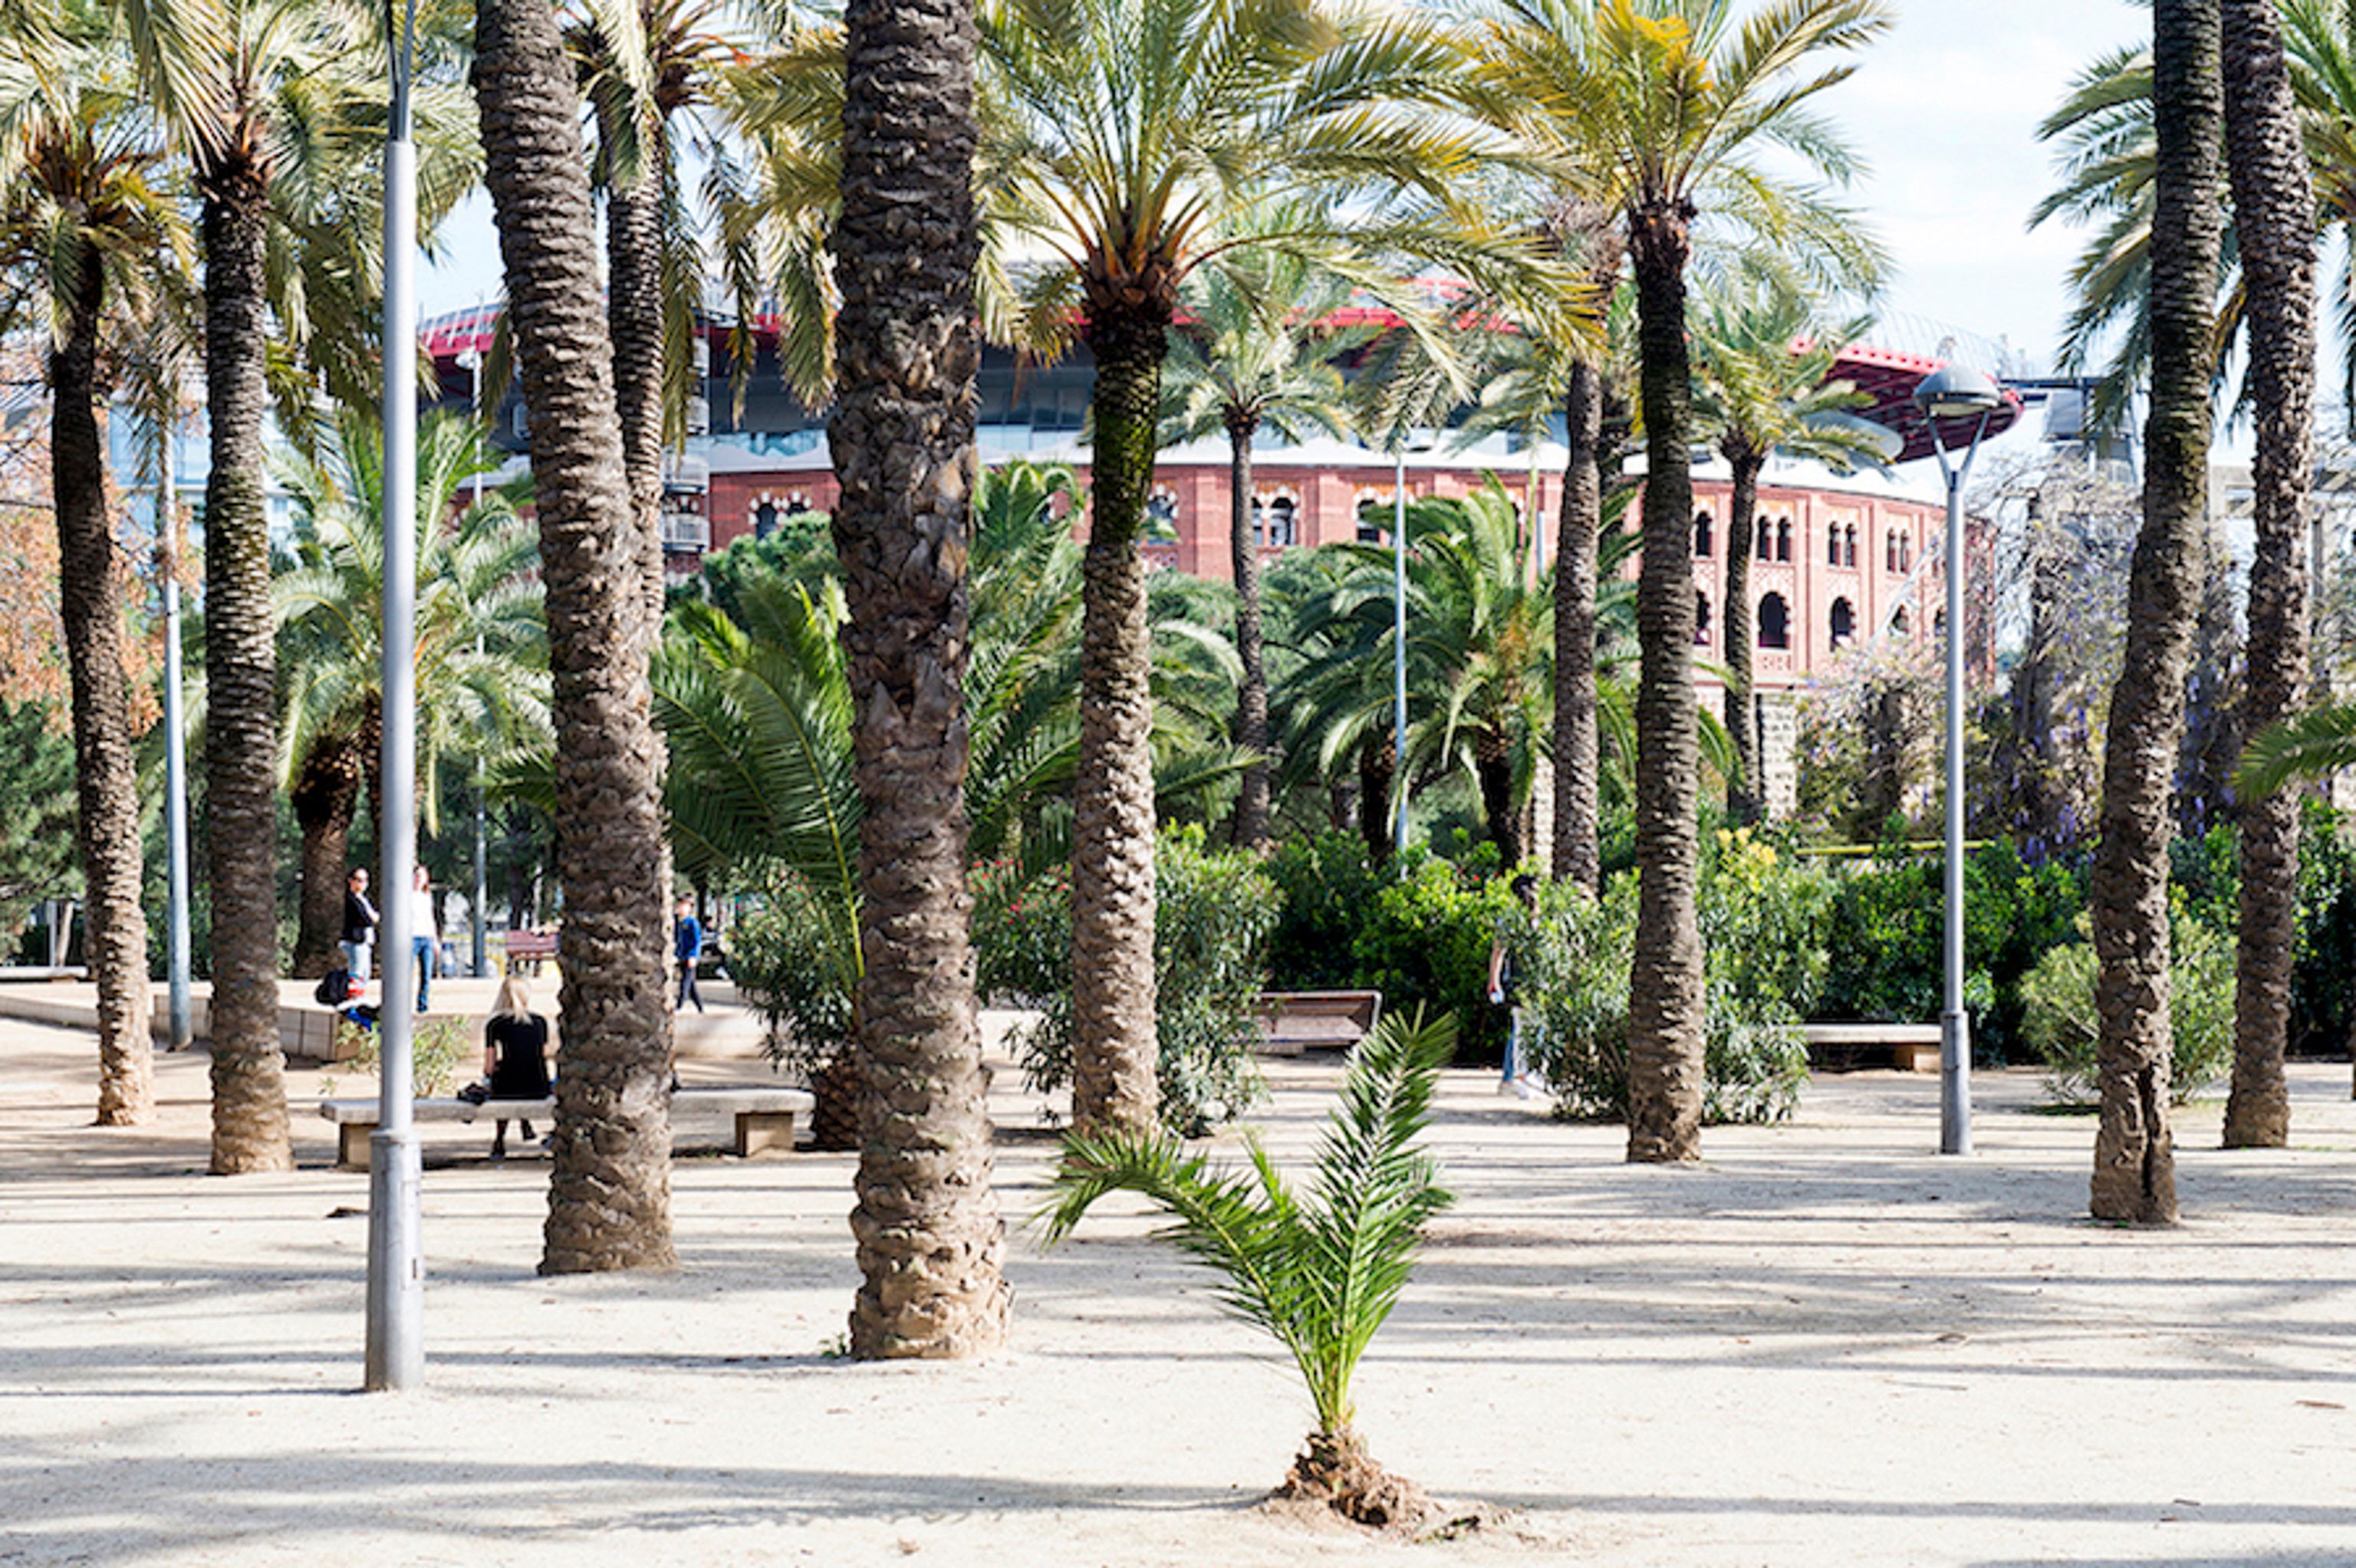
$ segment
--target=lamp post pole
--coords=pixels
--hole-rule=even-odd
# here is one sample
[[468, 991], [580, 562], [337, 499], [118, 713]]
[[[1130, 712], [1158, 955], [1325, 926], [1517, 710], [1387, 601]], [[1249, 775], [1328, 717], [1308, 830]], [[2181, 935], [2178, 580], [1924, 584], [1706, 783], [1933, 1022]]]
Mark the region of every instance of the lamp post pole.
[[[1962, 522], [1962, 489], [1992, 412], [2001, 404], [2002, 395], [1989, 378], [1948, 367], [1927, 378], [1917, 389], [1915, 398], [1927, 418], [1945, 486], [1944, 791], [1944, 1004], [1941, 1023], [1941, 1154], [1960, 1155], [1971, 1153], [1970, 1064], [1969, 1021], [1964, 1000], [1965, 955], [1964, 936], [1964, 580], [1965, 570]], [[1952, 461], [1938, 424], [1939, 420], [1976, 416], [1972, 436], [1958, 464]]]
[[190, 880], [181, 630], [181, 602], [178, 580], [178, 517], [173, 481], [174, 423], [167, 421], [159, 439], [156, 497], [158, 549], [165, 624], [164, 711], [166, 778], [165, 797], [167, 874], [167, 1008], [169, 1048], [175, 1052], [188, 1050], [193, 1039], [191, 986]]
[[414, 855], [414, 617], [417, 517], [415, 496], [416, 169], [411, 133], [411, 50], [415, 0], [408, 0], [396, 35], [392, 0], [386, 10], [391, 86], [383, 177], [382, 429], [381, 748], [379, 796], [382, 933], [380, 1004], [380, 1102], [378, 1131], [371, 1136], [365, 1388], [371, 1392], [407, 1390], [423, 1382], [420, 1157], [412, 1108], [412, 864]]
[[1395, 572], [1394, 665], [1395, 733], [1394, 784], [1398, 800], [1394, 827], [1394, 856], [1402, 855], [1407, 843], [1408, 794], [1407, 770], [1407, 518], [1405, 451], [1404, 444], [1395, 447], [1395, 486], [1394, 555]]

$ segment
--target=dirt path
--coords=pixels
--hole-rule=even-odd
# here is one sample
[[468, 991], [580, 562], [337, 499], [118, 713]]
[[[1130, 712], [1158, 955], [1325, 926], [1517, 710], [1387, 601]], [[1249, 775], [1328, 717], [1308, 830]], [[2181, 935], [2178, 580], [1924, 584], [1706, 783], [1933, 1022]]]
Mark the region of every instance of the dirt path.
[[[428, 1129], [426, 1392], [359, 1396], [366, 1179], [330, 1170], [327, 1124], [298, 1114], [300, 1171], [271, 1179], [206, 1179], [203, 1061], [163, 1059], [161, 1122], [129, 1133], [88, 1128], [92, 1045], [71, 1031], [0, 1022], [0, 1564], [676, 1564], [1240, 1565], [1353, 1563], [1691, 1564], [2351, 1563], [2356, 1552], [2356, 1255], [2350, 1248], [2356, 1125], [2345, 1067], [2297, 1068], [2296, 1149], [2276, 1155], [2216, 1153], [2214, 1107], [2187, 1115], [2180, 1177], [2189, 1222], [2164, 1234], [2111, 1231], [2083, 1221], [2091, 1123], [2036, 1114], [2033, 1078], [1983, 1074], [1976, 1157], [1937, 1158], [1933, 1079], [1873, 1073], [1818, 1081], [1796, 1125], [1711, 1131], [1699, 1169], [1628, 1168], [1616, 1129], [1559, 1126], [1469, 1072], [1446, 1084], [1434, 1140], [1462, 1200], [1360, 1378], [1361, 1420], [1381, 1458], [1438, 1494], [1514, 1509], [1512, 1534], [1410, 1548], [1367, 1541], [1258, 1510], [1305, 1424], [1289, 1370], [1217, 1310], [1205, 1280], [1111, 1211], [1055, 1254], [1014, 1236], [1015, 1349], [980, 1366], [860, 1366], [832, 1359], [851, 1290], [847, 1156], [682, 1159], [674, 1178], [682, 1268], [669, 1276], [541, 1280], [533, 1274], [546, 1183], [539, 1160], [482, 1163], [483, 1132]], [[1001, 1187], [1011, 1219], [1035, 1209], [1049, 1152], [1011, 1072], [1002, 1072]], [[1280, 1152], [1308, 1146], [1334, 1070], [1284, 1063], [1266, 1126]]]

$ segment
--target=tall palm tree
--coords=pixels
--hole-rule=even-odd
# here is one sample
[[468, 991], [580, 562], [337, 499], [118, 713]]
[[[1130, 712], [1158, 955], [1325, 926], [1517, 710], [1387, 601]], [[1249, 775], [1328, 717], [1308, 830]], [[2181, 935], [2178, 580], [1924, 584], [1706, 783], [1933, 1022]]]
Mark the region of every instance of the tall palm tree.
[[1316, 432], [1339, 436], [1349, 427], [1347, 387], [1334, 359], [1369, 336], [1354, 328], [1336, 333], [1323, 320], [1349, 298], [1348, 284], [1331, 274], [1319, 274], [1304, 256], [1265, 251], [1248, 253], [1231, 268], [1198, 272], [1181, 295], [1188, 326], [1173, 336], [1165, 371], [1162, 443], [1172, 445], [1224, 432], [1230, 448], [1230, 548], [1236, 593], [1236, 645], [1243, 668], [1234, 730], [1236, 744], [1258, 755], [1242, 778], [1234, 815], [1233, 840], [1239, 848], [1260, 850], [1268, 841], [1271, 767], [1269, 762], [1268, 681], [1263, 648], [1258, 530], [1253, 492], [1253, 442], [1263, 426], [1295, 443]]
[[[2257, 422], [2254, 477], [2256, 549], [2250, 571], [2244, 720], [2254, 733], [2291, 716], [2304, 704], [2308, 650], [2304, 552], [2311, 464], [2315, 365], [2315, 199], [2275, 0], [2221, 0], [2221, 29], [2227, 155], [2250, 330], [2249, 399]], [[2283, 1071], [2297, 915], [2298, 802], [2286, 794], [2238, 800], [2242, 855], [2241, 916], [2237, 943], [2236, 1050], [2222, 1138], [2227, 1147], [2282, 1147], [2287, 1138], [2290, 1106]]]
[[[322, 456], [285, 455], [278, 473], [295, 507], [290, 560], [274, 583], [285, 706], [284, 782], [302, 835], [299, 931], [292, 965], [295, 975], [323, 974], [339, 937], [348, 837], [361, 785], [376, 800], [381, 735], [381, 434], [373, 417], [347, 412]], [[498, 463], [472, 420], [434, 413], [424, 421], [418, 438], [415, 645], [418, 805], [429, 834], [438, 832], [444, 769], [455, 763], [471, 768], [490, 745], [530, 746], [548, 731], [545, 635], [535, 529], [495, 490], [460, 510], [465, 485]]]
[[541, 1271], [555, 1273], [671, 1265], [669, 1088], [671, 1062], [659, 739], [652, 723], [647, 676], [652, 630], [632, 549], [635, 535], [615, 403], [574, 75], [552, 10], [535, 0], [479, 0], [474, 70], [488, 184], [498, 221], [519, 373], [529, 409], [553, 692], [555, 858], [565, 901], [562, 1009], [566, 1068], [559, 1082], [554, 1172]]
[[[206, 792], [213, 943], [210, 1033], [213, 1109], [212, 1170], [225, 1173], [286, 1168], [292, 1162], [277, 1030], [275, 684], [263, 421], [276, 395], [282, 432], [300, 444], [316, 432], [311, 389], [323, 384], [334, 401], [371, 401], [379, 197], [373, 172], [381, 137], [382, 43], [373, 9], [351, 0], [122, 0], [149, 98], [187, 155], [199, 206], [209, 468], [204, 512], [207, 655]], [[419, 100], [421, 219], [429, 223], [454, 200], [472, 167], [468, 144], [446, 135], [452, 95], [446, 71], [425, 77]]]
[[[1001, 325], [1043, 348], [1059, 348], [1075, 322], [1096, 363], [1092, 406], [1094, 495], [1087, 538], [1082, 754], [1074, 850], [1075, 1119], [1085, 1132], [1154, 1126], [1153, 810], [1145, 578], [1139, 549], [1152, 468], [1162, 367], [1186, 276], [1239, 245], [1221, 227], [1257, 201], [1292, 198], [1340, 216], [1354, 200], [1407, 193], [1480, 228], [1452, 187], [1486, 138], [1468, 123], [1419, 112], [1451, 97], [1464, 82], [1462, 54], [1420, 15], [1298, 0], [1271, 0], [1237, 9], [1173, 0], [987, 0], [979, 8], [985, 69], [1004, 112], [991, 115], [981, 160], [997, 235], [1052, 254]], [[1278, 250], [1335, 251], [1350, 225], [1336, 215], [1266, 240]]]
[[100, 1125], [136, 1125], [153, 1117], [147, 927], [143, 908], [136, 747], [125, 676], [124, 571], [108, 500], [106, 455], [95, 410], [108, 390], [105, 362], [126, 347], [133, 325], [170, 282], [154, 264], [159, 255], [187, 261], [191, 246], [170, 194], [159, 185], [166, 154], [139, 95], [120, 71], [105, 11], [71, 0], [46, 20], [0, 28], [0, 337], [37, 326], [48, 347], [43, 368], [50, 395], [50, 483], [59, 553], [59, 587], [71, 690], [78, 802], [76, 837], [85, 892], [88, 966], [99, 990]]
[[2154, 0], [2153, 103], [2156, 144], [2150, 257], [2151, 386], [2142, 525], [2130, 577], [2126, 658], [2113, 695], [2108, 724], [2101, 834], [2091, 877], [2093, 937], [2101, 965], [2096, 991], [2101, 1110], [2090, 1204], [2098, 1219], [2172, 1223], [2177, 1214], [2168, 1101], [2169, 1058], [2168, 863], [2169, 797], [2184, 718], [2185, 677], [2198, 608], [2211, 422], [2210, 348], [2220, 240], [2220, 147], [2223, 137], [2218, 0]]
[[1685, 296], [1697, 223], [1712, 204], [1762, 232], [1797, 233], [1821, 216], [1755, 162], [1764, 146], [1778, 145], [1837, 184], [1854, 172], [1852, 155], [1807, 103], [1854, 69], [1817, 58], [1856, 51], [1888, 27], [1890, 15], [1879, 0], [1769, 0], [1743, 18], [1732, 0], [1601, 0], [1593, 8], [1527, 0], [1527, 15], [1562, 32], [1559, 48], [1528, 27], [1513, 34], [1543, 50], [1547, 69], [1528, 73], [1521, 97], [1547, 115], [1544, 126], [1597, 195], [1622, 213], [1637, 289], [1641, 411], [1648, 446], [1638, 613], [1643, 663], [1637, 700], [1636, 837], [1641, 891], [1631, 990], [1629, 1158], [1643, 1162], [1697, 1158], [1704, 1084], [1702, 954], [1696, 904], [1698, 742], [1691, 655], [1696, 612], [1690, 572], [1692, 403]]
[[832, 519], [851, 614], [841, 634], [856, 709], [864, 968], [856, 1009], [864, 1086], [854, 1229], [863, 1282], [851, 1317], [851, 1350], [860, 1358], [967, 1356], [1003, 1342], [1011, 1297], [1001, 1270], [1004, 1232], [991, 1185], [991, 1140], [973, 984], [964, 802], [969, 739], [964, 719], [969, 604], [966, 569], [976, 468], [973, 385], [980, 357], [971, 286], [979, 249], [973, 193], [975, 32], [963, 0], [866, 0], [847, 11], [841, 218], [832, 242], [843, 304], [836, 324], [841, 395], [828, 432], [842, 492]]
[[1721, 613], [1726, 669], [1723, 715], [1734, 749], [1737, 771], [1729, 786], [1728, 814], [1740, 824], [1756, 824], [1763, 807], [1758, 736], [1751, 691], [1754, 634], [1749, 573], [1759, 481], [1770, 458], [1777, 454], [1815, 459], [1842, 470], [1879, 455], [1869, 433], [1829, 418], [1865, 401], [1851, 383], [1831, 378], [1838, 350], [1866, 329], [1863, 320], [1830, 326], [1817, 321], [1810, 301], [1772, 279], [1749, 278], [1705, 293], [1695, 313], [1693, 345], [1700, 374], [1696, 389], [1698, 419], [1731, 467]]

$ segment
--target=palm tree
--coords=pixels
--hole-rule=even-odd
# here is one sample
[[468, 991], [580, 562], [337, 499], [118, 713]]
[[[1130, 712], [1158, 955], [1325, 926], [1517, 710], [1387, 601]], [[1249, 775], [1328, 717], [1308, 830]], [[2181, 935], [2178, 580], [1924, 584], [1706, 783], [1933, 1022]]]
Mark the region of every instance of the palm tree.
[[[2244, 720], [2254, 733], [2293, 715], [2303, 705], [2308, 656], [2304, 551], [2312, 447], [2315, 361], [2315, 202], [2275, 0], [2221, 0], [2221, 28], [2227, 154], [2250, 333], [2249, 400], [2258, 421], [2253, 487], [2256, 548], [2250, 571]], [[2236, 1050], [2222, 1138], [2227, 1147], [2282, 1147], [2288, 1137], [2289, 1104], [2283, 1067], [2297, 923], [2298, 803], [2287, 795], [2239, 800], [2242, 855], [2241, 916], [2237, 943]]]
[[[382, 561], [380, 432], [373, 418], [346, 413], [326, 455], [287, 454], [279, 474], [296, 508], [290, 561], [274, 584], [285, 700], [284, 784], [302, 834], [299, 932], [292, 966], [297, 976], [324, 973], [339, 935], [348, 837], [361, 785], [375, 801], [380, 761]], [[471, 420], [439, 414], [427, 417], [418, 436], [415, 643], [418, 803], [429, 834], [438, 832], [444, 768], [455, 762], [471, 768], [489, 745], [530, 746], [548, 731], [545, 638], [535, 531], [503, 494], [489, 491], [462, 511], [456, 506], [468, 481], [496, 467], [498, 460]]]
[[1271, 0], [1238, 10], [1166, 0], [984, 0], [979, 11], [987, 78], [1004, 112], [991, 115], [980, 164], [996, 236], [1053, 255], [1000, 325], [1042, 350], [1059, 350], [1075, 323], [1094, 357], [1092, 505], [1087, 540], [1082, 752], [1074, 848], [1075, 1117], [1085, 1130], [1154, 1125], [1153, 810], [1145, 578], [1139, 549], [1154, 456], [1161, 372], [1183, 284], [1192, 272], [1252, 242], [1229, 231], [1230, 219], [1266, 199], [1298, 201], [1322, 216], [1261, 244], [1336, 259], [1350, 246], [1345, 213], [1404, 191], [1481, 231], [1451, 187], [1486, 138], [1468, 123], [1421, 112], [1453, 96], [1465, 81], [1461, 55], [1423, 16], [1304, 0]]
[[1751, 527], [1756, 514], [1758, 484], [1769, 459], [1778, 453], [1815, 459], [1842, 470], [1879, 455], [1869, 433], [1831, 418], [1864, 401], [1851, 383], [1831, 378], [1837, 353], [1867, 327], [1861, 319], [1830, 328], [1818, 322], [1809, 301], [1771, 279], [1747, 278], [1726, 289], [1707, 291], [1696, 313], [1692, 340], [1700, 375], [1696, 389], [1698, 421], [1716, 434], [1719, 451], [1730, 465], [1732, 482], [1726, 532], [1722, 622], [1726, 663], [1724, 721], [1734, 746], [1737, 771], [1729, 786], [1728, 814], [1740, 825], [1756, 824], [1762, 809], [1759, 746], [1751, 693], [1753, 624], [1749, 579]]
[[1363, 331], [1331, 331], [1323, 319], [1348, 300], [1348, 284], [1330, 274], [1320, 275], [1301, 255], [1263, 251], [1247, 254], [1232, 268], [1199, 272], [1181, 295], [1189, 325], [1174, 337], [1165, 369], [1162, 443], [1168, 446], [1225, 433], [1230, 446], [1231, 556], [1237, 603], [1236, 647], [1243, 665], [1234, 731], [1236, 745], [1258, 755], [1243, 775], [1234, 815], [1233, 840], [1239, 848], [1260, 850], [1268, 841], [1269, 802], [1268, 682], [1263, 650], [1259, 553], [1252, 475], [1252, 442], [1264, 425], [1294, 443], [1317, 432], [1340, 437], [1349, 425], [1346, 386], [1334, 359], [1367, 338]]
[[842, 375], [829, 438], [842, 491], [832, 520], [851, 613], [841, 633], [855, 709], [864, 968], [855, 1008], [864, 1076], [854, 1230], [863, 1281], [851, 1317], [851, 1350], [860, 1358], [967, 1356], [1002, 1343], [1011, 1299], [1001, 1268], [1004, 1232], [991, 1186], [991, 1137], [974, 991], [965, 857], [967, 561], [976, 459], [973, 389], [980, 354], [971, 287], [979, 247], [974, 204], [974, 35], [960, 0], [901, 0], [894, 5], [853, 6], [847, 15], [841, 217], [832, 241], [842, 304], [835, 328]]
[[1167, 1239], [1224, 1276], [1221, 1304], [1281, 1342], [1305, 1381], [1316, 1423], [1281, 1491], [1322, 1502], [1365, 1524], [1413, 1526], [1423, 1504], [1418, 1490], [1375, 1464], [1356, 1426], [1352, 1385], [1357, 1364], [1409, 1281], [1424, 1228], [1453, 1201], [1430, 1157], [1417, 1147], [1438, 1078], [1454, 1051], [1455, 1019], [1407, 1023], [1394, 1013], [1359, 1046], [1323, 1139], [1309, 1201], [1295, 1196], [1256, 1138], [1248, 1137], [1249, 1172], [1220, 1172], [1170, 1134], [1125, 1130], [1067, 1138], [1047, 1216], [1050, 1244], [1067, 1236], [1096, 1201], [1114, 1190], [1139, 1192], [1172, 1217]]
[[170, 194], [157, 183], [166, 158], [137, 92], [120, 77], [105, 12], [72, 0], [49, 18], [0, 33], [0, 337], [37, 325], [48, 346], [44, 369], [50, 396], [50, 480], [60, 559], [60, 595], [71, 690], [78, 799], [77, 840], [85, 892], [88, 965], [99, 991], [100, 1125], [136, 1125], [153, 1117], [147, 927], [143, 908], [136, 747], [125, 676], [124, 571], [107, 497], [107, 458], [94, 408], [107, 392], [105, 360], [126, 347], [135, 322], [170, 284], [154, 265], [159, 254], [186, 261], [191, 246]]
[[1813, 57], [1855, 51], [1890, 25], [1881, 0], [1772, 0], [1739, 22], [1733, 0], [1602, 0], [1590, 10], [1560, 0], [1514, 5], [1525, 26], [1513, 31], [1547, 63], [1524, 79], [1529, 117], [1575, 165], [1565, 178], [1580, 178], [1622, 217], [1637, 288], [1643, 421], [1648, 443], [1638, 613], [1643, 661], [1637, 702], [1636, 846], [1642, 881], [1631, 985], [1629, 1158], [1644, 1162], [1697, 1158], [1704, 1088], [1702, 955], [1696, 905], [1698, 747], [1691, 655], [1696, 610], [1690, 571], [1692, 415], [1685, 295], [1697, 222], [1712, 209], [1768, 233], [1819, 232], [1825, 208], [1811, 207], [1754, 162], [1763, 145], [1779, 144], [1835, 183], [1847, 179], [1854, 161], [1834, 132], [1809, 111], [1807, 100], [1849, 75], [1848, 65], [1820, 65]]
[[[146, 91], [175, 141], [186, 150], [199, 207], [209, 462], [205, 504], [207, 670], [206, 794], [213, 944], [210, 1035], [213, 1105], [212, 1170], [220, 1174], [286, 1168], [292, 1161], [276, 1028], [276, 695], [262, 421], [275, 394], [284, 433], [300, 445], [316, 433], [311, 391], [323, 384], [333, 401], [363, 405], [374, 400], [372, 339], [380, 225], [373, 173], [381, 129], [382, 43], [372, 9], [350, 0], [122, 0]], [[424, 75], [419, 99], [421, 219], [429, 223], [448, 208], [473, 168], [467, 144], [446, 134], [452, 95], [447, 69]], [[446, 58], [446, 39], [429, 34], [429, 48]]]
[[566, 1068], [559, 1082], [555, 1160], [541, 1272], [563, 1273], [673, 1264], [669, 1177], [670, 1049], [659, 737], [652, 725], [647, 676], [651, 624], [637, 572], [613, 570], [635, 537], [614, 395], [573, 72], [551, 8], [531, 0], [479, 0], [474, 69], [489, 186], [500, 238], [518, 366], [528, 407], [553, 684], [555, 859], [565, 901], [562, 1006]]
[[2130, 579], [2126, 659], [2114, 691], [2108, 724], [2101, 835], [2091, 876], [2093, 940], [2101, 963], [2097, 991], [2102, 1107], [2090, 1200], [2095, 1217], [2147, 1223], [2173, 1222], [2177, 1212], [2167, 1103], [2169, 1060], [2168, 865], [2169, 791], [2184, 717], [2184, 680], [2198, 607], [2211, 433], [2210, 349], [2221, 225], [2219, 156], [2223, 133], [2217, 0], [2154, 0], [2153, 117], [2157, 139], [2150, 261], [2151, 386], [2143, 520]]

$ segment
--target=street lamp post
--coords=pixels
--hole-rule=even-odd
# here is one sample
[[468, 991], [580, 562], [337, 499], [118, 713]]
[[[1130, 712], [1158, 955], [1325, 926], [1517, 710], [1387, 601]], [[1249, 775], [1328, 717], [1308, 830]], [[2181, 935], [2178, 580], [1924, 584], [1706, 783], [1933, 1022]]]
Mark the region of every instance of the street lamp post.
[[420, 1155], [412, 1116], [411, 866], [414, 857], [414, 626], [417, 517], [415, 495], [416, 352], [416, 172], [410, 92], [415, 0], [408, 0], [396, 35], [392, 5], [386, 11], [391, 80], [383, 176], [382, 425], [381, 749], [379, 795], [382, 933], [379, 1021], [380, 1093], [379, 1129], [371, 1136], [365, 1385], [369, 1392], [412, 1389], [423, 1382]]
[[180, 1052], [192, 1045], [192, 960], [187, 764], [183, 700], [182, 611], [178, 580], [178, 517], [174, 485], [174, 430], [169, 415], [158, 439], [156, 503], [157, 550], [165, 622], [164, 718], [166, 758], [165, 811], [166, 834], [167, 909], [167, 1013], [170, 1050]]
[[[1982, 373], [1948, 365], [1927, 378], [1916, 389], [1915, 402], [1927, 418], [1945, 486], [1944, 899], [1944, 989], [1941, 1035], [1941, 1153], [1971, 1153], [1969, 1025], [1964, 1001], [1964, 656], [1962, 489], [1991, 414], [2003, 403], [1997, 383]], [[1952, 462], [1939, 425], [1942, 421], [1973, 420], [1972, 435], [1959, 463]]]
[[1394, 656], [1395, 741], [1394, 780], [1398, 799], [1394, 827], [1394, 853], [1404, 853], [1408, 829], [1408, 785], [1407, 757], [1408, 701], [1407, 678], [1407, 504], [1405, 456], [1410, 452], [1422, 453], [1433, 449], [1431, 437], [1401, 432], [1394, 437], [1395, 476], [1394, 556]]

